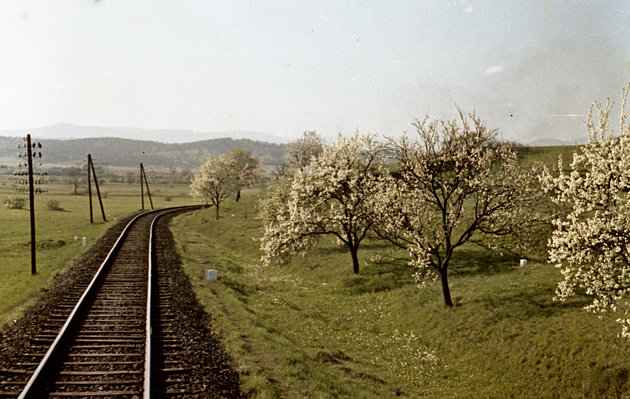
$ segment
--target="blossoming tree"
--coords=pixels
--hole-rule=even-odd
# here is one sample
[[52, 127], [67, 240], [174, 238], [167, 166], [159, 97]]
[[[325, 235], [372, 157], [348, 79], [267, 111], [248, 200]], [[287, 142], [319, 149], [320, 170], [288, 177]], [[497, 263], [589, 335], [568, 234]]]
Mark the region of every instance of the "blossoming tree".
[[266, 193], [258, 203], [258, 214], [259, 218], [268, 231], [275, 231], [278, 227], [278, 225], [289, 218], [289, 210], [287, 205], [290, 197], [292, 181], [295, 174], [299, 171], [303, 171], [313, 160], [321, 155], [324, 147], [323, 140], [315, 131], [304, 131], [302, 137], [291, 142], [287, 146], [285, 154], [285, 162], [274, 170], [271, 176], [274, 183], [266, 188]]
[[495, 142], [497, 131], [490, 129], [474, 114], [466, 115], [459, 109], [459, 118], [447, 121], [431, 120], [428, 116], [422, 121], [417, 120], [414, 124], [418, 134], [416, 138], [402, 137], [399, 141], [389, 140], [389, 151], [400, 166], [400, 178], [386, 177], [380, 182], [379, 195], [374, 197], [377, 222], [373, 227], [379, 236], [408, 251], [411, 264], [418, 268], [414, 276], [420, 287], [440, 277], [445, 304], [453, 306], [448, 281], [448, 269], [455, 250], [471, 240], [484, 245], [492, 245], [492, 237], [513, 233], [518, 225], [527, 218], [528, 187], [533, 178], [519, 168], [517, 154], [509, 145]]
[[241, 193], [241, 188], [250, 186], [260, 179], [262, 172], [259, 159], [251, 155], [251, 151], [247, 151], [239, 148], [234, 148], [224, 156], [225, 164], [230, 168], [235, 180], [236, 202], [240, 201]]
[[191, 189], [193, 198], [203, 201], [207, 204], [211, 204], [215, 206], [216, 219], [219, 220], [219, 212], [220, 204], [237, 189], [237, 184], [236, 177], [232, 169], [226, 154], [222, 154], [219, 158], [212, 155], [207, 156], [205, 161], [195, 174], [191, 184]]
[[573, 159], [568, 172], [564, 172], [561, 157], [558, 163], [559, 175], [555, 178], [547, 169], [540, 177], [547, 191], [551, 193], [553, 202], [570, 205], [570, 213], [565, 217], [559, 217], [554, 220], [555, 229], [549, 242], [548, 249], [549, 259], [560, 269], [564, 279], [558, 284], [555, 299], [562, 301], [575, 294], [576, 289], [584, 290], [586, 294], [592, 296], [593, 300], [585, 309], [596, 312], [615, 311], [619, 305], [625, 306], [625, 317], [616, 320], [623, 325], [621, 335], [630, 338], [630, 322], [627, 295], [630, 291], [630, 199], [628, 195], [630, 188], [630, 128], [626, 121], [625, 106], [630, 84], [623, 90], [619, 136], [612, 133], [609, 115], [613, 105], [609, 99], [605, 105], [594, 103], [591, 107], [586, 122], [589, 138], [588, 142], [573, 154]]
[[293, 177], [280, 183], [270, 192], [261, 209], [261, 217], [265, 225], [264, 235], [261, 239], [261, 248], [263, 252], [263, 261], [267, 263], [277, 258], [282, 258], [309, 249], [317, 237], [324, 235], [334, 235], [339, 243], [347, 247], [351, 255], [354, 274], [359, 273], [358, 251], [360, 244], [367, 234], [372, 224], [372, 214], [370, 198], [374, 192], [375, 174], [379, 170], [383, 156], [383, 146], [371, 135], [361, 135], [357, 133], [349, 139], [339, 135], [337, 143], [324, 147], [320, 155], [312, 158], [308, 165], [296, 171]]
[[315, 131], [304, 131], [302, 137], [289, 143], [288, 143], [285, 156], [285, 160], [288, 167], [295, 170], [302, 170], [310, 164], [313, 158], [320, 156], [323, 151], [324, 145], [322, 137], [318, 135]]

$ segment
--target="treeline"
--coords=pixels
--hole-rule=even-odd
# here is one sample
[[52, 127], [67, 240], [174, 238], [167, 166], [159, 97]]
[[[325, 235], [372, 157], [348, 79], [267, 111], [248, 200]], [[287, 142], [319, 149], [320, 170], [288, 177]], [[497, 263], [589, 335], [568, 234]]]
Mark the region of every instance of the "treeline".
[[[87, 193], [87, 172], [86, 163], [72, 166], [62, 167], [57, 166], [45, 168], [46, 174], [43, 180], [47, 183], [56, 184], [58, 183], [70, 185], [72, 187], [70, 192], [75, 195], [79, 195]], [[140, 180], [140, 176], [139, 167], [121, 169], [100, 165], [95, 165], [96, 174], [99, 180], [99, 184], [103, 185], [111, 183], [118, 183], [137, 184]], [[151, 169], [146, 170], [147, 176], [151, 184], [190, 184], [194, 176], [191, 169], [169, 167], [171, 168], [157, 170]], [[11, 186], [15, 184], [15, 178], [14, 173], [17, 168], [4, 165], [0, 165], [0, 185], [3, 186], [7, 185]]]
[[[165, 168], [174, 167], [180, 169], [194, 169], [199, 167], [208, 154], [216, 156], [229, 152], [234, 148], [240, 148], [247, 151], [260, 160], [262, 164], [272, 166], [279, 165], [283, 162], [284, 150], [285, 145], [244, 139], [221, 138], [187, 143], [162, 143], [158, 142], [116, 138], [91, 138], [87, 139], [59, 140], [45, 140], [41, 142], [44, 147], [45, 164], [67, 164], [72, 165], [84, 162], [87, 154], [91, 153], [98, 164], [120, 167], [135, 167], [141, 162], [148, 166], [155, 168]], [[21, 143], [20, 138], [14, 138], [0, 137], [0, 154], [6, 156], [17, 155], [17, 144]]]

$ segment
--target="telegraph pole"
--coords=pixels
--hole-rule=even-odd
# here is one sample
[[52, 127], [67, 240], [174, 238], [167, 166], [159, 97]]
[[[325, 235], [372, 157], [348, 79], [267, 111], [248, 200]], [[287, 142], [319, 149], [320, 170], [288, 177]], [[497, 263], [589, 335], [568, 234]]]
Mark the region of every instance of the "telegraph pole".
[[143, 178], [144, 174], [143, 171], [144, 171], [142, 162], [141, 164], [140, 162], [140, 179], [141, 197], [141, 209], [144, 210], [144, 188], [143, 183], [144, 185]]
[[93, 163], [90, 156], [90, 164], [94, 178], [94, 182], [95, 184], [98, 197], [101, 210], [103, 219], [103, 221], [107, 221], [105, 215], [103, 203], [98, 182], [97, 177]]
[[91, 192], [91, 185], [90, 174], [93, 175], [97, 193], [101, 210], [103, 219], [103, 221], [107, 222], [105, 214], [103, 203], [97, 178], [95, 170], [92, 159], [91, 154], [88, 154], [88, 187], [90, 207], [90, 220], [92, 224], [93, 222], [92, 197]]
[[[36, 193], [45, 193], [47, 189], [39, 187], [35, 189], [35, 185], [41, 185], [43, 181], [41, 177], [47, 174], [41, 167], [41, 161], [39, 164], [40, 169], [35, 171], [35, 166], [33, 158], [37, 156], [42, 159], [42, 147], [41, 142], [33, 143], [31, 139], [31, 135], [27, 134], [23, 139], [26, 144], [18, 144], [19, 149], [23, 148], [26, 150], [23, 154], [20, 149], [19, 158], [26, 158], [26, 162], [19, 161], [18, 169], [13, 175], [20, 176], [28, 175], [28, 179], [18, 178], [17, 184], [22, 185], [28, 184], [28, 188], [16, 187], [16, 191], [21, 192], [29, 191], [29, 209], [31, 237], [31, 275], [37, 274], [36, 259], [36, 239], [35, 210], [34, 197]], [[35, 172], [40, 177], [36, 181], [34, 177]], [[20, 196], [15, 200], [24, 201], [24, 198]], [[21, 170], [24, 166], [28, 170]], [[18, 207], [22, 208], [23, 203]]]
[[94, 223], [93, 218], [93, 208], [92, 201], [91, 180], [91, 167], [90, 169], [91, 161], [91, 154], [88, 154], [87, 178], [88, 188], [89, 205], [90, 217], [90, 223]]
[[146, 187], [152, 210], [154, 209], [151, 195], [148, 183], [148, 181], [142, 162], [141, 165], [141, 173], [144, 177], [144, 180]]
[[34, 189], [33, 166], [33, 149], [31, 143], [31, 135], [27, 133], [27, 146], [28, 174], [29, 196], [30, 219], [31, 235], [31, 274], [34, 275], [37, 273], [36, 262], [36, 239], [35, 224], [34, 201]]

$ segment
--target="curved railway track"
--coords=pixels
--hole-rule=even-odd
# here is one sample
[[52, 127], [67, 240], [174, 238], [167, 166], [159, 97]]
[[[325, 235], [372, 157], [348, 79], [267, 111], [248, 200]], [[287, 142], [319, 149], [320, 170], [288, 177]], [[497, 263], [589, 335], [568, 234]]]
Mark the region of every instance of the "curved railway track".
[[166, 214], [196, 209], [200, 206], [191, 206], [144, 212], [129, 222], [92, 279], [79, 284], [75, 293], [67, 295], [57, 310], [51, 313], [38, 336], [32, 338], [30, 350], [22, 355], [16, 369], [3, 371], [9, 375], [0, 389], [5, 392], [19, 392], [19, 399], [52, 397], [149, 398], [154, 391], [154, 397], [177, 396], [185, 393], [182, 374], [186, 368], [177, 336], [170, 327], [174, 319], [167, 279], [162, 277], [154, 264], [154, 235], [156, 220]]

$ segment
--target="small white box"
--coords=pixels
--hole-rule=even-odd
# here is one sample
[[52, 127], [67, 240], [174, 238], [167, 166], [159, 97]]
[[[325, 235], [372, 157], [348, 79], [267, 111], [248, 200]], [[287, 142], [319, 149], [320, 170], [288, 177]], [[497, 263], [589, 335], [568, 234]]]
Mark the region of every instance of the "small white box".
[[526, 266], [527, 264], [527, 259], [523, 258], [521, 259], [520, 260], [520, 266]]
[[218, 274], [217, 270], [212, 269], [208, 269], [206, 273], [206, 280], [217, 280], [218, 278]]

